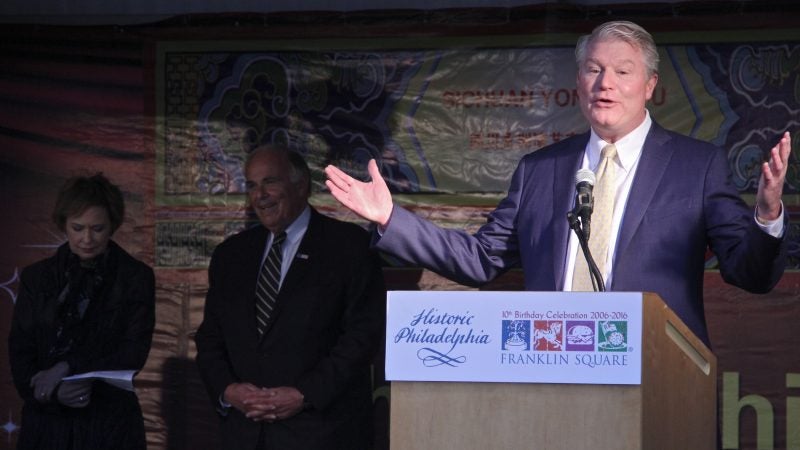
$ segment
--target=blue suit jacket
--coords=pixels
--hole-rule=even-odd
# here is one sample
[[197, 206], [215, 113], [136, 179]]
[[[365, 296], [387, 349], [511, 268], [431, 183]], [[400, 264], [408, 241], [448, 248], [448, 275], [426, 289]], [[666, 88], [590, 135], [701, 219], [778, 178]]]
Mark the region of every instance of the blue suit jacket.
[[[613, 267], [613, 281], [607, 290], [656, 292], [679, 315], [698, 337], [709, 343], [702, 302], [705, 251], [709, 245], [719, 259], [721, 275], [728, 282], [752, 292], [766, 293], [777, 283], [785, 267], [785, 247], [782, 240], [764, 233], [755, 222], [752, 209], [745, 204], [730, 181], [730, 171], [725, 152], [718, 147], [666, 130], [654, 122], [647, 136], [621, 224]], [[539, 291], [562, 290], [570, 229], [566, 217], [573, 204], [575, 190], [574, 175], [580, 165], [590, 134], [586, 132], [524, 156], [514, 174], [507, 195], [490, 215], [487, 224], [473, 235], [457, 230], [444, 230], [395, 205], [389, 226], [375, 244], [377, 248], [467, 285], [481, 285], [516, 265], [522, 265], [526, 289]]]

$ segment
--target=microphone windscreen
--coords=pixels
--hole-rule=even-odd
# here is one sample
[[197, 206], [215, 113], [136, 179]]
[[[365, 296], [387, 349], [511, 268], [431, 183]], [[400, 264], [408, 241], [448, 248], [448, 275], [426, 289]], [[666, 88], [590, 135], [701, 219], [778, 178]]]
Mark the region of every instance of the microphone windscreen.
[[595, 184], [596, 178], [594, 172], [588, 169], [581, 169], [576, 172], [575, 179], [575, 184], [577, 185], [584, 182], [592, 186]]

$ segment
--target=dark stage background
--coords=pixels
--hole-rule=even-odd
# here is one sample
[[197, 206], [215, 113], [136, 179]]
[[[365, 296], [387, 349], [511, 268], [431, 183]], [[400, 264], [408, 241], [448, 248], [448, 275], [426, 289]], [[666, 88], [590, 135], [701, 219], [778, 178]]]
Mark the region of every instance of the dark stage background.
[[[186, 15], [144, 25], [67, 26], [21, 23], [0, 26], [0, 204], [5, 212], [0, 229], [0, 448], [14, 448], [21, 406], [9, 376], [6, 340], [22, 267], [51, 254], [65, 239], [48, 220], [56, 191], [68, 176], [102, 171], [123, 188], [128, 208], [126, 221], [115, 237], [128, 251], [155, 267], [157, 282], [157, 325], [148, 364], [135, 381], [144, 412], [150, 449], [217, 449], [216, 419], [197, 374], [192, 336], [202, 317], [208, 257], [216, 244], [243, 227], [247, 216], [242, 193], [241, 160], [257, 142], [277, 141], [299, 149], [312, 163], [317, 190], [311, 202], [326, 214], [357, 222], [324, 192], [322, 168], [330, 161], [358, 172], [369, 158], [377, 158], [401, 203], [445, 226], [475, 230], [502, 195], [516, 162], [524, 154], [587, 128], [574, 101], [574, 61], [571, 53], [577, 36], [610, 19], [631, 19], [653, 32], [661, 52], [661, 80], [650, 112], [663, 125], [728, 148], [733, 176], [746, 201], [753, 202], [760, 149], [769, 149], [784, 129], [793, 132], [793, 151], [784, 200], [790, 216], [790, 267], [773, 293], [754, 296], [724, 284], [708, 254], [705, 296], [712, 341], [719, 360], [720, 421], [723, 449], [800, 449], [800, 336], [796, 331], [800, 310], [800, 41], [800, 8], [789, 2], [686, 2], [589, 6], [549, 3], [515, 8]], [[399, 267], [388, 257], [384, 273], [391, 289], [465, 289], [424, 270]], [[375, 393], [377, 448], [388, 448], [388, 386], [377, 363]], [[521, 274], [514, 270], [486, 288], [520, 290]]]

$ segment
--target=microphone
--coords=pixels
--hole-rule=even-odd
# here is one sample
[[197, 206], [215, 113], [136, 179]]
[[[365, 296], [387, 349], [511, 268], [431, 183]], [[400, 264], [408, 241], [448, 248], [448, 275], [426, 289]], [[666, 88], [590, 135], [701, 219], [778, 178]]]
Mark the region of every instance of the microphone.
[[573, 211], [580, 219], [587, 242], [590, 236], [590, 220], [593, 209], [593, 196], [592, 192], [596, 179], [595, 173], [588, 169], [579, 169], [575, 176], [576, 190], [575, 208]]
[[589, 267], [594, 288], [598, 291], [605, 291], [604, 281], [592, 256], [589, 248], [590, 220], [593, 209], [593, 196], [592, 192], [596, 177], [592, 171], [587, 169], [581, 169], [575, 174], [576, 192], [575, 207], [567, 213], [567, 218], [571, 229], [575, 232], [582, 251]]

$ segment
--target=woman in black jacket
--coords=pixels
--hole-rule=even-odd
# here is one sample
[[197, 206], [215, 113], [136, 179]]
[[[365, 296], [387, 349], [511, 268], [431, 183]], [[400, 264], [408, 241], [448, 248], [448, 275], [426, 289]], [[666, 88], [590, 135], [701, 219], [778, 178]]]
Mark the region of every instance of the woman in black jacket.
[[17, 391], [24, 401], [18, 449], [142, 449], [146, 447], [142, 414], [136, 394], [100, 381], [61, 381], [65, 376], [101, 370], [140, 370], [145, 363], [150, 347], [154, 325], [154, 275], [151, 268], [131, 256], [110, 239], [124, 218], [124, 202], [120, 190], [100, 174], [90, 177], [78, 177], [68, 180], [59, 193], [53, 215], [54, 222], [66, 234], [68, 242], [59, 247], [55, 255], [30, 266], [23, 270], [8, 342], [12, 375]]

